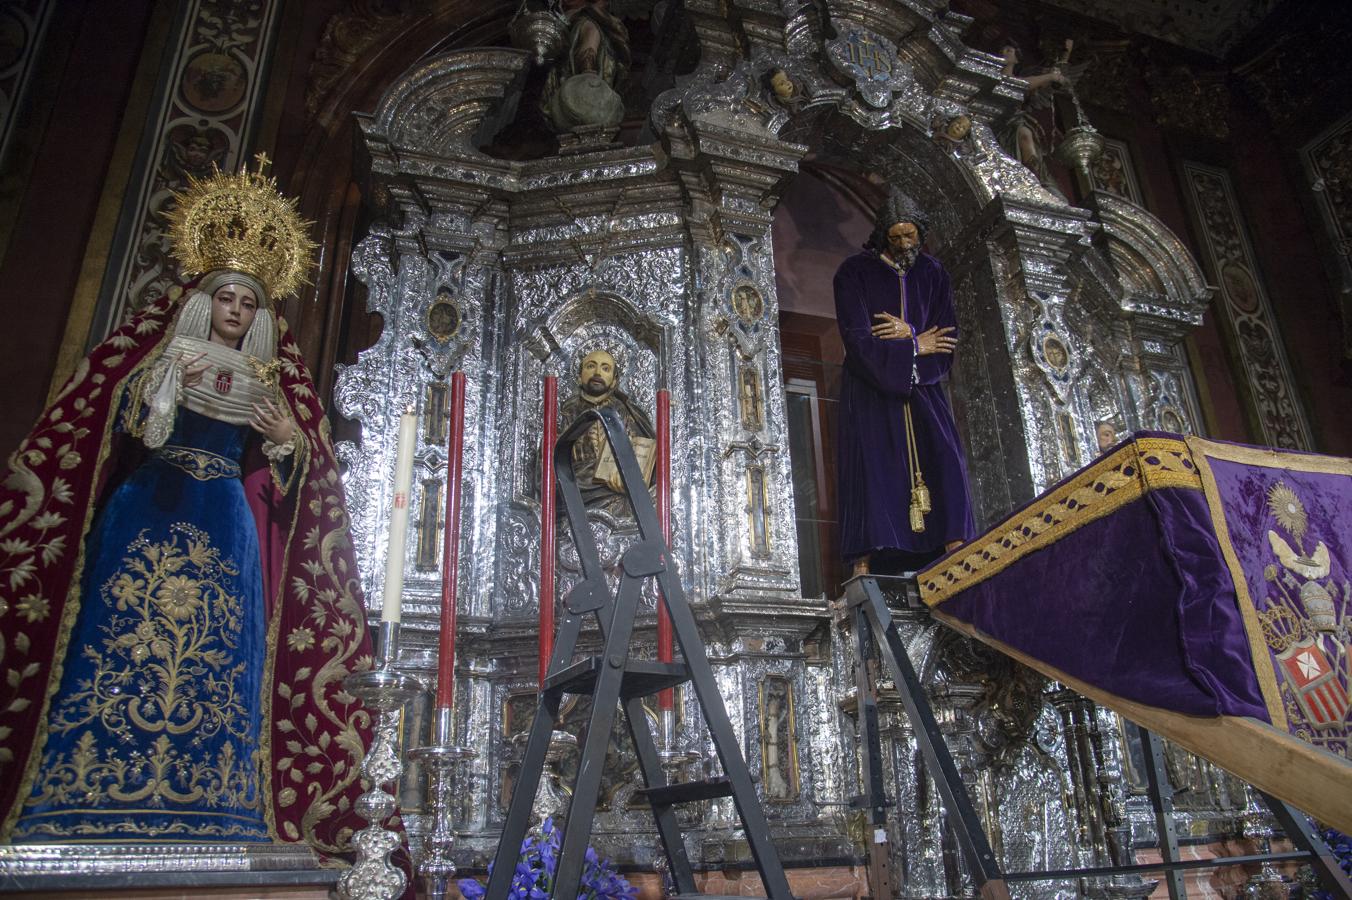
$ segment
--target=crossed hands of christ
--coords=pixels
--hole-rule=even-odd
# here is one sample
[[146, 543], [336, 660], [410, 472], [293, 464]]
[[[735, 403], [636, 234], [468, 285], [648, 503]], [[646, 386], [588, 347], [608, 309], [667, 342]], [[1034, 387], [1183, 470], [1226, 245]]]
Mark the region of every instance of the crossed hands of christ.
[[938, 353], [953, 353], [956, 347], [957, 339], [953, 334], [957, 327], [933, 327], [915, 336], [910, 325], [899, 317], [885, 312], [874, 314], [875, 319], [881, 320], [872, 326], [871, 331], [874, 337], [885, 340], [915, 338], [917, 355], [930, 355]]

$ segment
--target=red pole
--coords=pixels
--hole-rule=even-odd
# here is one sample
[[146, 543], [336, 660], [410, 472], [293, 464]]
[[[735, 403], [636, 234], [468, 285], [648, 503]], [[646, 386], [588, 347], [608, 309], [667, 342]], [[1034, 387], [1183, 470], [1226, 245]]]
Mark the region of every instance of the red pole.
[[554, 640], [555, 586], [556, 500], [553, 452], [557, 437], [557, 376], [546, 376], [543, 397], [543, 422], [541, 454], [541, 539], [539, 609], [539, 645], [538, 676], [539, 684], [543, 686], [552, 653]]
[[455, 372], [451, 380], [451, 416], [447, 466], [447, 492], [443, 550], [443, 579], [441, 597], [441, 628], [439, 638], [437, 691], [436, 700], [438, 709], [450, 709], [453, 705], [457, 609], [458, 555], [461, 513], [461, 492], [466, 380], [463, 372]]
[[[656, 482], [656, 509], [664, 540], [669, 549], [671, 540], [670, 479], [670, 391], [661, 388], [657, 393], [656, 451], [657, 457]], [[673, 661], [673, 634], [671, 621], [664, 597], [659, 601], [657, 622], [658, 662], [669, 663]], [[659, 693], [659, 710], [669, 710], [674, 708], [674, 695], [672, 689], [668, 688]]]

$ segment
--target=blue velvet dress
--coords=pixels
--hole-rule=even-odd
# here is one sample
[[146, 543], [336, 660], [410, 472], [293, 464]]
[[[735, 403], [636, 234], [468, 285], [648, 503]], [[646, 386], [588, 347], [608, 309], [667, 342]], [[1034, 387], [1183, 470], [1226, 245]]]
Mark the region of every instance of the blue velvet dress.
[[112, 493], [87, 536], [81, 608], [70, 638], [59, 694], [52, 699], [47, 740], [29, 799], [13, 833], [15, 841], [268, 841], [260, 784], [261, 684], [265, 660], [263, 583], [257, 530], [242, 487], [240, 463], [250, 430], [179, 408], [172, 436]]

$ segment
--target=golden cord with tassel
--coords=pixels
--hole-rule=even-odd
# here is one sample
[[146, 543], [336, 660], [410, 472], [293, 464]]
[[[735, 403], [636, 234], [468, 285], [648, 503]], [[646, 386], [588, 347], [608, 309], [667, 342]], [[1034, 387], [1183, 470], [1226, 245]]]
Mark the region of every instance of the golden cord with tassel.
[[[910, 402], [908, 398], [903, 405], [903, 409], [910, 489], [909, 522], [913, 532], [920, 533], [925, 530], [925, 517], [932, 509], [931, 499], [928, 487], [925, 483], [919, 463]], [[900, 306], [900, 316], [904, 321], [906, 310], [905, 285], [905, 272], [894, 264], [899, 280]], [[912, 328], [912, 338], [915, 343], [915, 351], [918, 355], [918, 337]]]
[[919, 533], [925, 530], [924, 516], [931, 511], [929, 490], [924, 481], [919, 464], [910, 403], [906, 401], [903, 408], [904, 414], [911, 493], [910, 513], [910, 525], [913, 532]]

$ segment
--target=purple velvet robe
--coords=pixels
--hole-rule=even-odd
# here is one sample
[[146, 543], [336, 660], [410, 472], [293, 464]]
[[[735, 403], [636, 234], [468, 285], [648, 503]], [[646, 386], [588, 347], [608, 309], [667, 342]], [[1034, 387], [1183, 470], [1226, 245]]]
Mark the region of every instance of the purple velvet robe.
[[[954, 358], [950, 353], [916, 356], [914, 339], [882, 340], [870, 333], [877, 313], [900, 314], [900, 281], [897, 272], [870, 250], [845, 259], [833, 278], [837, 321], [846, 352], [840, 399], [838, 454], [838, 498], [842, 557], [848, 561], [869, 554], [897, 557], [906, 568], [939, 555], [947, 541], [970, 539], [975, 533], [963, 450], [944, 385]], [[956, 326], [949, 276], [935, 257], [922, 253], [905, 276], [906, 298], [905, 319], [917, 335], [933, 326]], [[921, 473], [931, 495], [932, 511], [926, 515], [924, 532], [912, 532], [909, 520], [911, 493], [903, 409], [909, 399]]]

